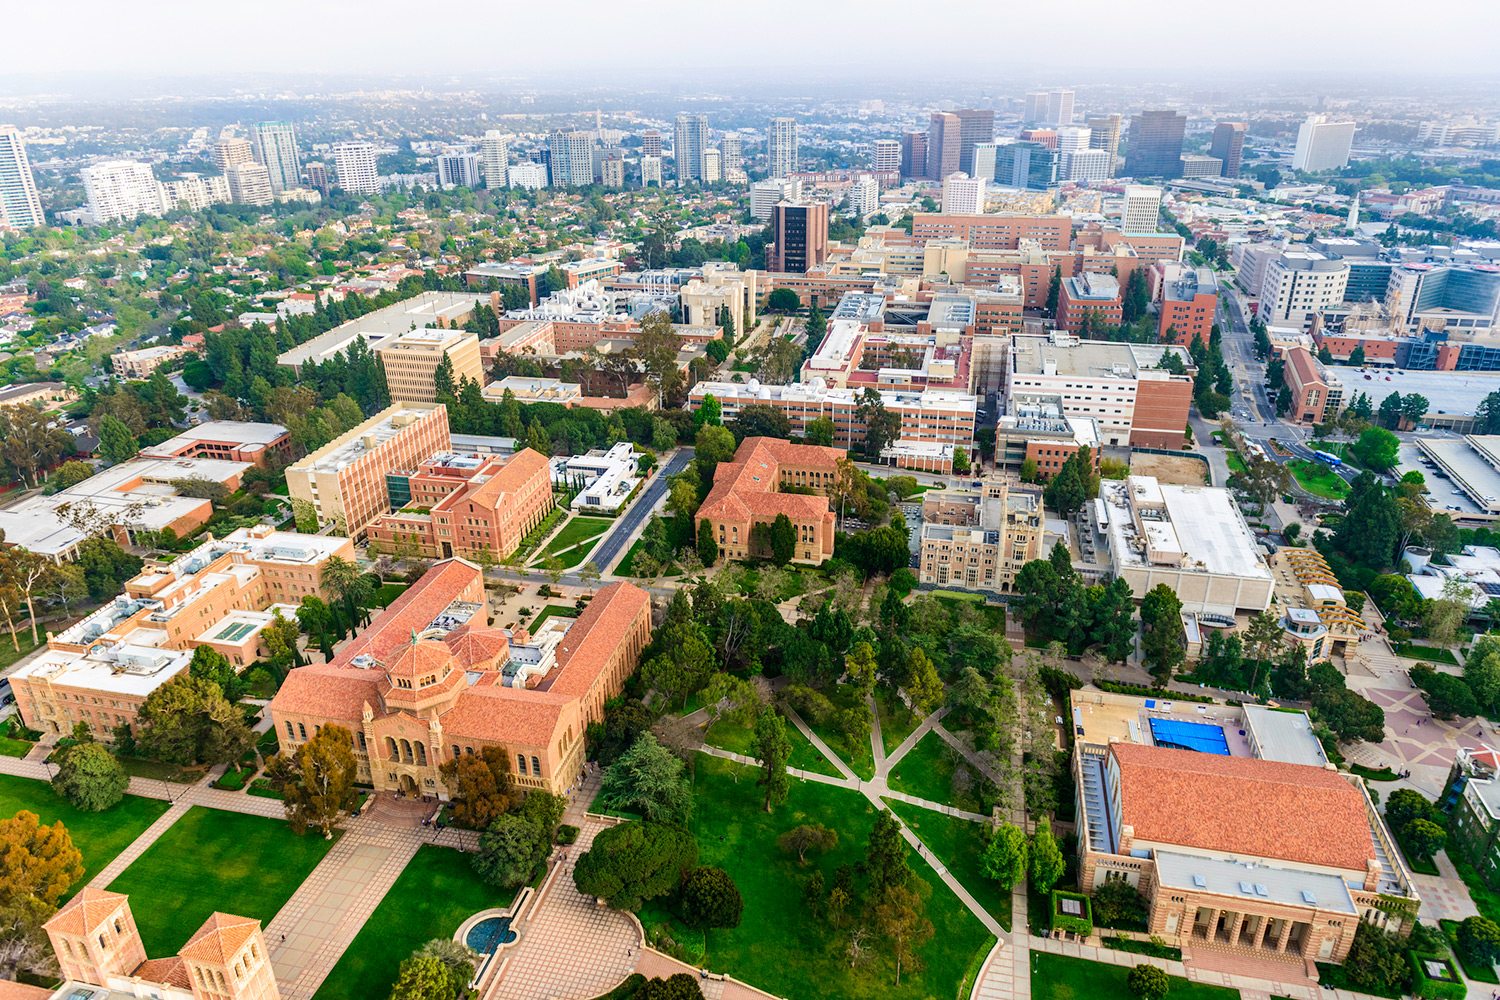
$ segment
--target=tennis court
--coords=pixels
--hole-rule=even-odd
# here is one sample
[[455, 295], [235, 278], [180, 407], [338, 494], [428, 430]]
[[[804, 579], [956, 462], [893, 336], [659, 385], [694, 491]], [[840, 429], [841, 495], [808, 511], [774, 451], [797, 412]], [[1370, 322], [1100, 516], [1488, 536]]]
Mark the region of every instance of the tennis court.
[[1218, 725], [1165, 718], [1151, 717], [1149, 721], [1153, 742], [1157, 746], [1228, 756], [1230, 752], [1224, 730]]

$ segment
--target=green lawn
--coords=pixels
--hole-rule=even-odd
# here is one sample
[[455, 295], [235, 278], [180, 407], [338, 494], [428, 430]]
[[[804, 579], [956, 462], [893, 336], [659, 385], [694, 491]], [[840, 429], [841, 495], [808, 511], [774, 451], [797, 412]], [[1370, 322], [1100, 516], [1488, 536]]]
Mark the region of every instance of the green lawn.
[[[38, 641], [33, 642], [30, 627], [17, 628], [15, 635], [0, 634], [0, 670], [7, 668], [45, 643], [46, 639], [45, 631], [38, 630]], [[54, 629], [58, 626], [48, 626]]]
[[581, 516], [573, 518], [559, 531], [551, 539], [538, 555], [538, 561], [557, 555], [564, 566], [570, 568], [583, 560], [590, 548], [586, 543], [603, 535], [613, 523], [613, 519]]
[[[794, 782], [788, 800], [770, 815], [763, 811], [760, 792], [749, 769], [715, 758], [706, 758], [697, 769], [693, 829], [700, 846], [700, 863], [726, 868], [744, 897], [744, 915], [738, 928], [708, 933], [706, 964], [780, 996], [910, 1000], [956, 997], [977, 952], [987, 951], [993, 939], [934, 873], [913, 856], [911, 865], [932, 889], [926, 910], [935, 934], [922, 950], [923, 972], [904, 970], [899, 987], [893, 984], [894, 968], [878, 942], [871, 948], [872, 962], [855, 971], [845, 957], [846, 931], [809, 915], [802, 899], [802, 882], [813, 870], [821, 870], [831, 885], [836, 866], [860, 861], [875, 817], [869, 802], [850, 790], [804, 781]], [[801, 867], [775, 845], [778, 835], [801, 823], [820, 823], [840, 832], [837, 848]], [[666, 930], [691, 951], [701, 950], [703, 937], [676, 924], [661, 906], [648, 905], [640, 916], [649, 930]]]
[[[869, 737], [860, 737], [852, 746], [826, 722], [819, 724], [805, 718], [809, 726], [844, 762], [855, 773], [867, 781], [874, 776], [874, 762]], [[846, 686], [840, 686], [826, 692], [837, 707], [841, 709], [857, 706], [868, 712], [867, 706]]]
[[376, 589], [373, 603], [375, 607], [383, 608], [388, 606], [408, 588], [408, 584], [401, 582], [384, 582]]
[[334, 844], [314, 833], [298, 838], [282, 820], [193, 807], [109, 886], [110, 890], [130, 895], [147, 955], [170, 955], [176, 952], [215, 910], [269, 922]]
[[[1129, 968], [1036, 951], [1031, 952], [1031, 995], [1034, 1000], [1094, 1000], [1098, 998], [1127, 997], [1131, 995], [1126, 983]], [[1197, 983], [1178, 977], [1169, 977], [1171, 1000], [1237, 1000], [1240, 992], [1228, 988]]]
[[575, 618], [581, 613], [572, 605], [554, 605], [548, 604], [535, 616], [528, 629], [534, 634], [541, 625], [550, 617], [566, 617]]
[[1248, 471], [1246, 464], [1238, 452], [1231, 449], [1226, 451], [1226, 463], [1231, 473], [1243, 473]]
[[993, 880], [983, 875], [980, 865], [982, 855], [987, 845], [987, 824], [961, 819], [895, 800], [885, 799], [886, 804], [901, 818], [987, 911], [1008, 930], [1011, 926], [1011, 892], [1000, 889]]
[[1323, 464], [1302, 459], [1296, 459], [1286, 464], [1288, 468], [1302, 487], [1313, 495], [1327, 499], [1342, 499], [1349, 493], [1349, 486], [1334, 470]]
[[952, 777], [955, 767], [947, 745], [935, 732], [928, 732], [897, 765], [889, 775], [889, 786], [896, 790], [935, 802], [948, 803], [952, 796]]
[[[683, 530], [679, 530], [676, 516], [667, 516], [660, 518], [666, 529], [667, 538], [674, 553], [688, 545], [694, 544], [691, 523], [687, 524]], [[643, 538], [638, 538], [614, 567], [613, 573], [618, 576], [634, 576], [634, 558], [643, 551]], [[674, 561], [667, 567], [664, 576], [673, 576], [680, 575], [681, 571]], [[600, 567], [602, 571], [607, 567]]]
[[24, 757], [35, 744], [18, 736], [22, 731], [19, 715], [14, 715], [0, 726], [0, 755], [18, 758]]
[[1440, 929], [1450, 948], [1451, 953], [1461, 966], [1464, 976], [1471, 980], [1488, 984], [1500, 984], [1500, 978], [1497, 974], [1496, 968], [1493, 963], [1486, 965], [1472, 964], [1465, 959], [1458, 946], [1458, 921], [1445, 919], [1439, 921]]
[[516, 891], [498, 889], [479, 880], [472, 869], [468, 855], [450, 848], [427, 845], [421, 846], [327, 977], [315, 996], [324, 998], [387, 997], [401, 962], [430, 938], [450, 937], [467, 918], [484, 909], [509, 906]]
[[882, 687], [876, 691], [875, 698], [880, 719], [883, 750], [888, 755], [898, 747], [916, 728], [920, 723], [920, 718], [905, 705], [898, 696]]
[[170, 807], [168, 801], [128, 796], [111, 809], [98, 813], [79, 811], [54, 793], [50, 785], [41, 781], [0, 774], [0, 817], [12, 817], [23, 809], [37, 814], [43, 822], [48, 824], [61, 820], [69, 832], [76, 847], [82, 852], [86, 872], [76, 887], [87, 883]]
[[[792, 748], [788, 761], [790, 767], [836, 777], [842, 777], [837, 769], [801, 732], [791, 721], [787, 720], [785, 726]], [[738, 725], [727, 719], [721, 719], [709, 727], [704, 736], [704, 741], [711, 746], [755, 757], [753, 745], [753, 726]]]

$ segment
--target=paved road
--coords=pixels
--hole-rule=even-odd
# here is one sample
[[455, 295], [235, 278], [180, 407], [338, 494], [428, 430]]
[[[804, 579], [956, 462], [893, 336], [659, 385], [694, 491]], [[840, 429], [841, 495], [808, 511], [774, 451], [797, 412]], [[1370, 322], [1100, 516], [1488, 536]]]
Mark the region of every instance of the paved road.
[[694, 448], [680, 448], [657, 473], [641, 494], [618, 519], [615, 526], [594, 550], [590, 560], [602, 571], [607, 572], [622, 554], [627, 544], [645, 523], [648, 516], [669, 490], [671, 477], [684, 469], [694, 457]]

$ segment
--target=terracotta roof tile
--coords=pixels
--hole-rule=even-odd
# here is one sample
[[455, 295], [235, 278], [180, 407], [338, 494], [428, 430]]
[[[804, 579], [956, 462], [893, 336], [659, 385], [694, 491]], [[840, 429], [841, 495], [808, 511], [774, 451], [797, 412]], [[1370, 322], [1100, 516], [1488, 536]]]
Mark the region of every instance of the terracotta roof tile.
[[80, 935], [89, 933], [112, 915], [127, 898], [122, 894], [86, 886], [55, 913], [43, 926], [47, 929], [67, 934]]
[[184, 959], [180, 955], [167, 958], [149, 959], [142, 963], [132, 974], [136, 978], [149, 982], [191, 990], [192, 984]]
[[482, 571], [474, 564], [461, 559], [450, 559], [436, 565], [376, 617], [368, 628], [337, 653], [334, 665], [345, 665], [363, 652], [380, 662], [385, 662], [399, 646], [410, 643], [412, 632], [425, 630], [469, 583], [482, 576]]
[[494, 669], [508, 659], [510, 640], [504, 629], [470, 623], [447, 633], [443, 640], [461, 665], [468, 668]]
[[12, 981], [0, 980], [0, 1000], [46, 1000], [53, 996], [53, 990]]
[[633, 584], [618, 582], [602, 587], [566, 633], [556, 649], [561, 671], [548, 687], [551, 692], [577, 698], [587, 694], [633, 624], [643, 615], [650, 616], [650, 598], [646, 592]]
[[495, 474], [466, 496], [467, 500], [483, 507], [494, 509], [502, 505], [508, 497], [522, 491], [533, 477], [540, 475], [550, 480], [550, 464], [547, 458], [529, 448], [524, 448], [512, 456]]
[[270, 704], [273, 716], [282, 713], [313, 716], [358, 724], [362, 721], [364, 703], [379, 706], [379, 685], [383, 677], [382, 671], [346, 666], [310, 665], [291, 670]]
[[507, 744], [522, 744], [535, 747], [550, 745], [564, 710], [573, 699], [563, 695], [498, 686], [472, 687], [461, 694], [453, 708], [442, 714], [440, 720], [445, 738], [465, 738]]
[[230, 962], [243, 945], [260, 930], [260, 921], [215, 911], [179, 952], [181, 958], [197, 961], [224, 963]]
[[776, 438], [750, 437], [742, 442], [731, 462], [722, 463], [715, 469], [713, 487], [698, 511], [698, 516], [718, 520], [760, 517], [773, 519], [779, 512], [803, 519], [817, 518], [831, 509], [826, 496], [779, 493], [780, 467], [783, 463], [801, 468], [832, 470], [845, 453], [833, 448], [795, 444]]
[[1235, 855], [1306, 863], [1364, 873], [1374, 851], [1364, 801], [1360, 792], [1336, 772], [1311, 766], [1243, 757], [1232, 757], [1129, 743], [1113, 743], [1109, 748], [1119, 766], [1121, 791], [1121, 826], [1132, 826], [1135, 840], [1215, 851]]

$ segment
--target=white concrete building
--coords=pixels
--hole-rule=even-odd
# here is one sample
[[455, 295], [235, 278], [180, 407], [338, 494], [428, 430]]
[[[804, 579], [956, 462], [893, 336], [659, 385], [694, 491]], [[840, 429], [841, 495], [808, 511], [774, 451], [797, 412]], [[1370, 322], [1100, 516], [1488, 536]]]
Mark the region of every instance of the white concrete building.
[[548, 187], [548, 180], [546, 167], [541, 164], [529, 161], [510, 166], [507, 171], [507, 186], [511, 188], [518, 188], [528, 190], [536, 190]]
[[639, 462], [641, 457], [629, 442], [619, 442], [607, 450], [595, 449], [583, 455], [551, 460], [553, 482], [567, 487], [582, 487], [569, 506], [574, 510], [583, 513], [595, 512], [612, 513], [618, 512], [640, 483]]
[[949, 175], [943, 180], [942, 201], [942, 214], [982, 214], [985, 206], [986, 183], [984, 177], [972, 177], [962, 172]]
[[703, 170], [702, 181], [707, 184], [717, 183], [723, 179], [722, 162], [722, 155], [719, 149], [711, 148], [705, 151], [703, 159]]
[[489, 130], [483, 136], [480, 143], [481, 166], [486, 187], [492, 189], [506, 188], [509, 159], [508, 135], [497, 130]]
[[780, 177], [774, 177], [756, 182], [750, 186], [750, 204], [752, 217], [758, 220], [767, 221], [771, 219], [775, 205], [783, 200], [799, 201], [801, 197], [801, 182]]
[[445, 189], [457, 187], [477, 188], [480, 184], [480, 157], [476, 153], [460, 150], [449, 150], [436, 157], [440, 185]]
[[662, 156], [644, 155], [640, 159], [641, 182], [643, 187], [655, 186], [662, 187]]
[[253, 161], [236, 164], [228, 169], [226, 176], [230, 189], [232, 201], [237, 203], [262, 206], [271, 204], [275, 199], [275, 194], [271, 186], [270, 173], [266, 167]]
[[1152, 234], [1159, 231], [1159, 221], [1163, 192], [1161, 187], [1150, 185], [1126, 185], [1121, 220], [1121, 228], [1124, 233]]
[[1067, 181], [1101, 181], [1112, 177], [1113, 157], [1106, 149], [1090, 148], [1076, 151], [1068, 156], [1064, 176]]
[[866, 177], [852, 183], [847, 196], [847, 203], [850, 213], [863, 219], [877, 211], [879, 207], [879, 184], [873, 177]]
[[1268, 324], [1294, 324], [1306, 327], [1321, 310], [1340, 305], [1344, 299], [1350, 268], [1346, 260], [1313, 251], [1285, 251], [1267, 261], [1259, 297], [1259, 316]]
[[555, 187], [586, 186], [594, 181], [592, 153], [594, 138], [593, 133], [585, 131], [559, 131], [548, 134], [548, 149], [550, 156], [550, 184]]
[[1356, 123], [1349, 120], [1332, 120], [1328, 115], [1311, 115], [1299, 128], [1292, 164], [1294, 170], [1313, 172], [1340, 169], [1348, 164]]
[[238, 164], [254, 162], [254, 152], [252, 144], [248, 139], [234, 135], [221, 135], [214, 146], [213, 161], [220, 171], [227, 173], [230, 168]]
[[188, 174], [177, 180], [164, 184], [164, 196], [167, 209], [180, 209], [188, 211], [200, 211], [213, 204], [225, 203], [231, 200], [228, 178], [219, 175], [203, 176], [195, 174]]
[[350, 141], [333, 144], [333, 154], [338, 186], [353, 194], [370, 195], [377, 194], [380, 189], [376, 150], [373, 144], [361, 141]]
[[278, 195], [283, 191], [298, 188], [301, 176], [301, 164], [295, 128], [292, 124], [283, 122], [261, 122], [252, 128], [251, 137], [257, 160], [267, 168], [273, 193]]
[[798, 128], [796, 120], [790, 117], [776, 117], [771, 120], [768, 132], [768, 171], [771, 177], [784, 177], [790, 175], [798, 170]]
[[23, 138], [14, 126], [0, 125], [0, 228], [25, 229], [45, 224], [43, 212]]
[[703, 181], [705, 154], [708, 148], [708, 118], [705, 114], [681, 113], [676, 116], [674, 135], [673, 156], [678, 185]]
[[877, 172], [894, 174], [899, 173], [901, 154], [901, 144], [899, 140], [889, 139], [880, 139], [873, 142], [871, 146], [871, 157], [872, 169]]
[[166, 210], [163, 187], [156, 179], [149, 164], [127, 160], [114, 160], [95, 164], [80, 171], [86, 195], [89, 217], [97, 224], [133, 219], [142, 215], [160, 216]]

